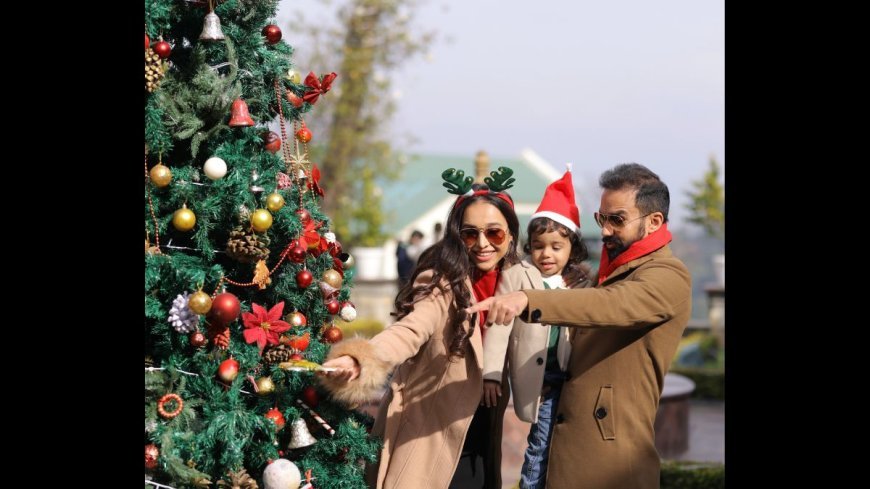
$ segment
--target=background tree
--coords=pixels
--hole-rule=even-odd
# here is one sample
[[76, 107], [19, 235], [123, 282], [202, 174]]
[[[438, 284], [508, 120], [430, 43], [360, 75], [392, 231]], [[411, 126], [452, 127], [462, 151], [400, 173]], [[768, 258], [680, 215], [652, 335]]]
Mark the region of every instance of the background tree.
[[[301, 28], [312, 49], [305, 57], [310, 66], [339, 66], [345, 82], [335, 90], [334, 103], [307, 121], [321, 135], [312, 146], [312, 153], [322, 164], [324, 174], [330, 176], [330, 193], [324, 200], [324, 211], [333, 217], [333, 230], [350, 244], [378, 245], [388, 237], [380, 230], [385, 217], [381, 208], [376, 178], [396, 178], [406, 156], [385, 131], [396, 108], [390, 75], [417, 54], [423, 53], [434, 39], [435, 33], [413, 26], [415, 9], [423, 2], [419, 0], [350, 0], [341, 4], [337, 10], [338, 28], [326, 30], [310, 26]], [[376, 207], [359, 209], [360, 200], [377, 203]], [[304, 20], [304, 12], [298, 17]]]
[[724, 214], [724, 188], [719, 179], [720, 169], [715, 157], [711, 155], [708, 169], [700, 180], [692, 181], [692, 189], [685, 193], [690, 199], [686, 206], [690, 213], [688, 221], [698, 225], [710, 236], [724, 240], [725, 223]]
[[[144, 312], [145, 379], [144, 402], [145, 486], [180, 487], [296, 488], [301, 474], [310, 471], [317, 488], [364, 488], [362, 461], [374, 461], [380, 444], [366, 435], [371, 418], [321, 398], [312, 370], [342, 333], [335, 320], [352, 320], [356, 312], [349, 302], [352, 260], [330, 230], [330, 220], [319, 208], [323, 192], [314, 166], [306, 157], [305, 134], [294, 137], [304, 114], [331, 103], [330, 96], [315, 87], [332, 75], [305, 80], [288, 79], [293, 48], [281, 41], [281, 31], [274, 23], [276, 0], [229, 0], [213, 3], [171, 0], [145, 0], [145, 179], [143, 218], [145, 239]], [[281, 135], [269, 134], [266, 125], [278, 118]], [[276, 483], [279, 477], [295, 478], [294, 483]]]

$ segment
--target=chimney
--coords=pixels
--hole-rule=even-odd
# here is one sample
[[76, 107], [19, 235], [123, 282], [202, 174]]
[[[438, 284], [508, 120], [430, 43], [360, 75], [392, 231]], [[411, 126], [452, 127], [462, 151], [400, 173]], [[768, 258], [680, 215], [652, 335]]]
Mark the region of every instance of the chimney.
[[489, 164], [490, 162], [488, 154], [483, 150], [477, 152], [474, 162], [475, 164], [475, 174], [474, 183], [484, 183], [484, 177], [488, 176], [489, 172]]

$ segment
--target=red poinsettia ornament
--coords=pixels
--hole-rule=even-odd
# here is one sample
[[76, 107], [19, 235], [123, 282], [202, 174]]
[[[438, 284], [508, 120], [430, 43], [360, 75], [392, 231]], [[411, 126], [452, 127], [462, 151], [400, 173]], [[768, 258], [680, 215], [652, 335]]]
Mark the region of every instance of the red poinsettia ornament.
[[279, 334], [290, 329], [291, 325], [281, 319], [283, 312], [284, 300], [275, 305], [267, 312], [265, 308], [253, 302], [252, 307], [253, 313], [243, 313], [242, 316], [245, 329], [243, 333], [246, 342], [250, 344], [256, 342], [261, 354], [267, 344], [274, 345], [279, 344]]

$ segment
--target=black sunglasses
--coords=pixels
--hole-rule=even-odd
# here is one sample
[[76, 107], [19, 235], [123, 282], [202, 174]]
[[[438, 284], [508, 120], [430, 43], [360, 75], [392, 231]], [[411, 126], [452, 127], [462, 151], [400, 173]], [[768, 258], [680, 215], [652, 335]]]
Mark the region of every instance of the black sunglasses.
[[500, 228], [488, 228], [484, 229], [467, 227], [460, 229], [459, 233], [461, 238], [467, 247], [471, 247], [478, 241], [478, 237], [481, 232], [483, 233], [489, 243], [497, 246], [502, 244], [505, 240], [506, 236], [505, 230]]
[[622, 229], [626, 224], [650, 215], [651, 213], [646, 214], [630, 220], [627, 220], [620, 215], [608, 215], [597, 212], [594, 213], [594, 218], [599, 227], [604, 228], [607, 223], [609, 223], [612, 229]]

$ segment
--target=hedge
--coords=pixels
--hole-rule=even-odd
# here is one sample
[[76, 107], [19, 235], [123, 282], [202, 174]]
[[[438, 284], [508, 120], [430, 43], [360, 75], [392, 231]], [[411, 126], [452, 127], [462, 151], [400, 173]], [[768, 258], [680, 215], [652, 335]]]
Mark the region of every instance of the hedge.
[[725, 378], [724, 369], [714, 369], [699, 367], [692, 367], [672, 366], [670, 372], [686, 376], [694, 382], [696, 387], [692, 394], [692, 398], [699, 399], [725, 400]]
[[725, 489], [725, 464], [705, 462], [677, 461], [666, 461], [661, 464], [661, 489]]

